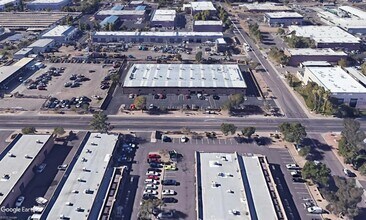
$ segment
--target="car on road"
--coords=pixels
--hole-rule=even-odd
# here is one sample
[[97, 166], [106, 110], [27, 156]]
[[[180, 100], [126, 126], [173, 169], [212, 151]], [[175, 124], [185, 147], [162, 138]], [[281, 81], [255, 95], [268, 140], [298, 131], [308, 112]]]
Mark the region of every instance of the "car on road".
[[353, 172], [346, 168], [343, 169], [344, 174], [348, 177], [354, 177], [355, 175]]
[[294, 164], [286, 164], [286, 168], [290, 170], [295, 170], [302, 169], [298, 166], [300, 165]]
[[149, 176], [153, 175], [154, 176], [159, 176], [160, 174], [160, 173], [152, 171], [150, 171], [146, 172], [146, 175]]
[[188, 138], [186, 136], [182, 136], [180, 139], [181, 142], [184, 143], [188, 141]]
[[147, 184], [145, 187], [146, 190], [155, 190], [159, 187], [157, 185], [151, 184]]
[[179, 201], [175, 198], [171, 197], [163, 197], [162, 200], [164, 203], [176, 203]]
[[177, 181], [172, 179], [164, 179], [166, 180], [162, 180], [162, 185], [177, 185]]
[[146, 189], [148, 190], [144, 190], [143, 193], [144, 194], [156, 195], [159, 193], [155, 190], [154, 190]]
[[145, 179], [144, 183], [147, 184], [152, 184], [157, 185], [159, 182], [157, 180], [149, 179]]
[[176, 195], [176, 192], [173, 190], [163, 190], [162, 193], [162, 195]]
[[165, 165], [164, 168], [166, 170], [176, 171], [177, 169], [175, 165]]
[[38, 173], [42, 173], [46, 167], [48, 165], [45, 163], [40, 164], [38, 167], [37, 165], [36, 172]]
[[37, 197], [35, 200], [38, 205], [45, 205], [48, 201], [48, 200], [42, 197]]
[[171, 210], [169, 211], [165, 211], [158, 214], [157, 218], [160, 219], [169, 219], [173, 218], [175, 214], [175, 210]]
[[23, 202], [24, 202], [25, 198], [24, 196], [19, 196], [16, 201], [15, 203], [15, 207], [19, 207], [22, 206]]
[[147, 176], [147, 179], [159, 180], [159, 177], [154, 175], [151, 175]]

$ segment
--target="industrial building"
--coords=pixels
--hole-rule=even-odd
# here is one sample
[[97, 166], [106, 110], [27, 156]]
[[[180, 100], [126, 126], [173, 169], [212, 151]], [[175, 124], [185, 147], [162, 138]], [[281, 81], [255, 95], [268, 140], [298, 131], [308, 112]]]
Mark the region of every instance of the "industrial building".
[[242, 73], [238, 65], [206, 64], [134, 64], [128, 71], [124, 80], [123, 86], [123, 93], [128, 94], [132, 93], [137, 94], [189, 94], [193, 93], [212, 94], [233, 94], [238, 93], [245, 94], [247, 86]]
[[0, 0], [0, 11], [2, 11], [6, 9], [7, 7], [11, 7], [16, 6], [19, 4], [19, 0]]
[[37, 11], [44, 10], [61, 10], [63, 7], [68, 5], [71, 1], [69, 0], [36, 0], [26, 4], [27, 9], [32, 10], [39, 10]]
[[338, 103], [344, 103], [352, 107], [361, 108], [363, 109], [366, 108], [366, 88], [362, 85], [344, 70], [341, 67], [338, 66], [334, 67], [305, 67], [304, 71], [299, 72], [300, 79], [306, 84], [310, 82], [314, 82], [325, 89], [330, 91], [332, 97], [338, 99]]
[[175, 10], [157, 9], [152, 16], [151, 21], [151, 23], [150, 23], [152, 27], [159, 27], [174, 28], [176, 23], [176, 12]]
[[355, 34], [365, 34], [366, 32], [366, 12], [360, 10], [349, 6], [343, 6], [345, 7], [340, 7], [337, 9], [333, 9], [327, 8], [318, 10], [317, 14], [321, 21], [328, 25], [333, 25], [337, 26], [350, 33]]
[[349, 74], [357, 81], [362, 85], [365, 87], [366, 87], [366, 76], [361, 72], [355, 68], [353, 67], [348, 67], [344, 69], [347, 71], [348, 75]]
[[[0, 203], [1, 207], [9, 208], [13, 208], [16, 200], [19, 196], [23, 194], [25, 189], [34, 176], [35, 174], [34, 169], [44, 161], [49, 153], [52, 149], [54, 144], [54, 136], [50, 135], [24, 135], [18, 134], [14, 140], [9, 144], [1, 154], [0, 165], [1, 180], [0, 189]], [[8, 213], [0, 212], [0, 216], [10, 215], [14, 213]]]
[[28, 47], [33, 49], [33, 53], [37, 54], [40, 53], [49, 52], [55, 44], [55, 40], [53, 39], [43, 38], [45, 39], [40, 39], [34, 42], [30, 45]]
[[66, 25], [58, 25], [47, 31], [43, 34], [42, 34], [41, 38], [45, 38], [52, 39], [57, 43], [61, 43], [69, 41], [73, 39], [77, 33], [77, 29], [75, 27]]
[[119, 17], [120, 20], [145, 20], [146, 16], [146, 10], [133, 10], [135, 9], [129, 10], [126, 9], [122, 10], [102, 10], [98, 12], [95, 16], [95, 18], [101, 20], [106, 18], [107, 17], [111, 16], [115, 16]]
[[193, 31], [200, 32], [222, 32], [223, 30], [223, 24], [221, 20], [218, 21], [214, 20], [205, 20], [207, 21], [200, 20], [196, 20], [198, 21], [194, 21], [193, 26]]
[[103, 29], [104, 28], [109, 25], [110, 25], [110, 24], [114, 26], [118, 23], [119, 19], [119, 17], [114, 15], [107, 17], [101, 22], [100, 21], [100, 25]]
[[25, 71], [33, 65], [33, 58], [22, 58], [22, 59], [15, 63], [10, 66], [1, 66], [0, 69], [0, 90], [6, 90], [8, 86], [14, 79], [18, 79], [18, 77], [22, 76]]
[[247, 220], [255, 219], [262, 220], [268, 220], [287, 219], [285, 212], [268, 163], [266, 157], [259, 155], [252, 155], [248, 156], [235, 153], [213, 153], [195, 152], [196, 165], [196, 205], [197, 215], [196, 219], [219, 219], [232, 220], [236, 219]]
[[115, 134], [99, 133], [88, 133], [82, 143], [76, 157], [75, 156], [66, 171], [65, 177], [57, 186], [56, 190], [42, 214], [41, 219], [60, 219], [60, 215], [64, 217], [61, 219], [100, 219], [102, 207], [104, 206], [106, 194], [110, 188], [110, 183], [113, 177], [115, 171], [112, 166], [113, 160], [113, 155], [119, 143], [119, 135]]
[[329, 48], [338, 49], [340, 48], [348, 50], [358, 50], [360, 47], [360, 39], [352, 35], [338, 27], [334, 26], [296, 26], [292, 25], [288, 27], [290, 33], [295, 32], [296, 36], [306, 37], [314, 40], [315, 44], [317, 48]]
[[201, 12], [205, 11], [209, 11], [211, 15], [217, 14], [216, 13], [216, 9], [211, 1], [197, 1], [195, 2], [191, 2], [188, 4], [186, 4], [186, 7], [190, 7], [191, 9], [192, 14], [194, 15]]
[[252, 12], [267, 12], [286, 11], [293, 11], [292, 9], [288, 7], [281, 3], [278, 3], [266, 2], [264, 3], [252, 3], [240, 4], [239, 7], [242, 7], [246, 9], [247, 11]]
[[23, 58], [27, 57], [31, 54], [33, 54], [33, 49], [28, 47], [24, 48], [23, 48], [19, 50], [15, 53], [13, 55], [13, 59], [18, 60], [22, 59]]
[[146, 42], [155, 43], [180, 43], [184, 41], [200, 43], [208, 41], [214, 42], [219, 38], [223, 38], [223, 32], [177, 32], [173, 31], [165, 32], [130, 32], [116, 31], [114, 32], [95, 32], [92, 36], [92, 41], [98, 43], [121, 42], [131, 42], [148, 43]]
[[341, 59], [347, 59], [347, 54], [342, 51], [334, 51], [333, 49], [327, 48], [320, 49], [302, 48], [289, 48], [284, 51], [285, 55], [289, 57], [289, 60], [288, 65], [294, 66], [298, 66], [300, 63], [308, 61], [325, 61], [335, 63], [339, 61]]
[[268, 23], [269, 26], [279, 26], [286, 27], [290, 25], [296, 24], [297, 25], [302, 25], [304, 18], [302, 15], [296, 12], [270, 12], [264, 14], [264, 21]]

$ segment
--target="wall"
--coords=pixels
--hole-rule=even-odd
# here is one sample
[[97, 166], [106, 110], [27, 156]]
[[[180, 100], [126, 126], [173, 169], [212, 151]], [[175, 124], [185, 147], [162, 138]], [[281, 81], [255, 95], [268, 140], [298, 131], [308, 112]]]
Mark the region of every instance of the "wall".
[[228, 94], [233, 94], [240, 93], [245, 94], [247, 89], [243, 88], [178, 88], [174, 87], [168, 88], [157, 88], [159, 87], [153, 88], [154, 87], [148, 88], [137, 88], [139, 87], [129, 88], [123, 87], [123, 93], [126, 94], [137, 94], [141, 95], [154, 94], [185, 94], [197, 93], [208, 94], [215, 94], [219, 95]]

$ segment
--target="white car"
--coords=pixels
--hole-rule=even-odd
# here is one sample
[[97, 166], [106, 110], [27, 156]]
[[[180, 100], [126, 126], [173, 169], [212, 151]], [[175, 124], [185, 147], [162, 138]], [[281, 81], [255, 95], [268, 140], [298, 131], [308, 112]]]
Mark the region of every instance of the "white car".
[[148, 176], [150, 175], [157, 176], [161, 175], [157, 172], [152, 171], [149, 171], [145, 174]]
[[20, 207], [24, 201], [25, 199], [25, 197], [23, 196], [19, 196], [17, 200], [16, 201], [15, 205], [16, 207]]
[[183, 144], [184, 143], [187, 142], [188, 138], [186, 136], [182, 136], [180, 140]]
[[300, 168], [297, 164], [286, 164], [286, 168], [289, 169], [293, 169], [293, 170], [297, 169], [301, 169]]
[[162, 195], [174, 195], [177, 193], [173, 190], [163, 190], [162, 193]]
[[151, 184], [147, 184], [145, 187], [146, 190], [156, 190], [158, 188], [157, 185]]
[[147, 184], [154, 184], [154, 185], [158, 184], [158, 181], [157, 180], [149, 179], [145, 179], [144, 183]]
[[42, 197], [37, 197], [35, 200], [37, 204], [41, 205], [45, 205], [48, 201], [48, 200]]
[[159, 193], [155, 190], [145, 190], [144, 189], [143, 194], [147, 194], [156, 195]]
[[323, 209], [320, 207], [316, 206], [312, 206], [312, 207], [307, 208], [307, 210], [309, 213], [318, 214], [322, 214], [323, 213]]

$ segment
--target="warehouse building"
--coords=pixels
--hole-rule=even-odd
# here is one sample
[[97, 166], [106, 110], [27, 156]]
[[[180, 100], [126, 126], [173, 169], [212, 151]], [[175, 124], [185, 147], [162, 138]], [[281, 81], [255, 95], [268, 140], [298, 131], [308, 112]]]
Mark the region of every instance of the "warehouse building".
[[152, 27], [159, 27], [174, 28], [176, 23], [176, 12], [175, 10], [157, 9], [152, 16], [151, 21], [151, 23], [150, 23]]
[[135, 9], [129, 10], [125, 9], [123, 10], [102, 10], [100, 11], [95, 15], [96, 19], [101, 20], [106, 18], [107, 17], [112, 16], [116, 16], [121, 20], [145, 20], [146, 16], [146, 10], [133, 10]]
[[[23, 135], [19, 134], [5, 149], [1, 154], [0, 165], [1, 180], [0, 189], [0, 206], [6, 208], [13, 208], [16, 200], [20, 195], [24, 195], [24, 191], [30, 181], [31, 181], [35, 174], [34, 169], [44, 161], [49, 153], [52, 149], [54, 144], [54, 136], [50, 135]], [[0, 212], [0, 216], [13, 215], [13, 213]]]
[[290, 25], [296, 24], [297, 25], [302, 25], [304, 18], [302, 15], [296, 12], [271, 12], [269, 13], [265, 13], [264, 16], [264, 22], [267, 22], [269, 26], [273, 27], [274, 26], [279, 26], [286, 27]]
[[0, 11], [2, 11], [6, 9], [8, 7], [13, 7], [18, 5], [19, 4], [19, 0], [0, 0]]
[[22, 76], [24, 72], [28, 70], [33, 64], [33, 58], [22, 58], [22, 59], [15, 63], [10, 66], [1, 66], [0, 69], [0, 90], [6, 90], [8, 86], [12, 81], [16, 79], [16, 80], [21, 76]]
[[93, 42], [98, 43], [121, 42], [131, 42], [148, 43], [146, 42], [153, 43], [180, 43], [184, 41], [199, 43], [206, 42], [206, 41], [215, 42], [219, 38], [223, 38], [223, 33], [221, 32], [170, 32], [129, 32], [118, 31], [114, 32], [95, 32], [92, 37]]
[[193, 26], [193, 31], [200, 32], [222, 32], [223, 30], [223, 24], [221, 20], [217, 21], [213, 20], [207, 20], [205, 21], [201, 20], [197, 20], [199, 21], [194, 21]]
[[22, 59], [23, 58], [27, 57], [32, 54], [33, 54], [33, 48], [25, 47], [27, 48], [23, 48], [19, 50], [15, 53], [13, 55], [13, 59], [18, 60]]
[[239, 7], [241, 7], [245, 9], [250, 12], [268, 12], [287, 11], [293, 11], [292, 9], [286, 6], [281, 3], [278, 3], [267, 2], [263, 3], [252, 3], [240, 4]]
[[233, 94], [238, 93], [245, 94], [247, 86], [240, 69], [238, 65], [229, 65], [213, 64], [209, 65], [201, 64], [134, 64], [128, 71], [123, 84], [123, 92], [126, 94], [134, 93], [135, 94], [189, 94], [193, 93], [212, 94]]
[[114, 168], [111, 166], [113, 162], [113, 155], [119, 143], [119, 135], [115, 134], [99, 133], [88, 133], [84, 140], [83, 140], [77, 155], [72, 161], [66, 171], [65, 177], [58, 185], [53, 195], [43, 213], [41, 219], [62, 219], [72, 219], [99, 219], [100, 213], [104, 204], [104, 199], [109, 189], [110, 181], [113, 180]]
[[205, 11], [209, 11], [211, 15], [217, 14], [216, 13], [216, 9], [211, 1], [197, 1], [195, 2], [191, 2], [188, 4], [187, 4], [191, 9], [192, 14], [194, 15], [201, 12]]
[[314, 40], [315, 44], [317, 48], [329, 48], [338, 49], [340, 48], [348, 50], [358, 50], [361, 44], [360, 39], [352, 35], [338, 27], [334, 26], [296, 26], [292, 25], [288, 27], [290, 33], [295, 32], [296, 36], [306, 37]]
[[52, 39], [56, 42], [54, 43], [61, 43], [69, 41], [73, 39], [77, 33], [77, 29], [75, 27], [66, 25], [59, 25], [45, 32], [41, 37], [42, 38]]
[[28, 47], [33, 49], [33, 53], [37, 54], [40, 53], [48, 52], [52, 49], [55, 44], [55, 40], [53, 39], [43, 38], [45, 39], [40, 39], [34, 42], [30, 45]]
[[333, 49], [327, 48], [322, 49], [300, 48], [289, 48], [284, 51], [285, 55], [289, 57], [289, 60], [288, 65], [294, 66], [298, 66], [300, 63], [308, 61], [325, 61], [335, 63], [339, 61], [341, 59], [347, 59], [347, 54], [342, 51], [334, 51]]
[[268, 220], [287, 219], [286, 215], [269, 166], [266, 157], [259, 155], [255, 155], [247, 156], [236, 153], [213, 153], [195, 152], [196, 172], [196, 205], [197, 215], [196, 219], [219, 219], [232, 220], [236, 219], [247, 220], [255, 219], [262, 220]]
[[63, 7], [68, 5], [71, 1], [69, 0], [37, 0], [27, 3], [26, 7], [30, 10], [39, 10], [37, 11], [44, 10], [61, 10]]
[[350, 6], [343, 6], [339, 7], [339, 10], [343, 11], [343, 12], [347, 13], [348, 16], [350, 16], [358, 18], [364, 20], [366, 20], [366, 12], [360, 9]]
[[348, 67], [344, 69], [347, 71], [348, 75], [349, 74], [362, 85], [365, 87], [366, 87], [366, 76], [361, 72], [355, 68], [353, 67]]
[[114, 15], [107, 17], [101, 22], [100, 21], [100, 25], [103, 29], [104, 28], [109, 25], [115, 26], [117, 25], [119, 21], [119, 17]]
[[325, 89], [331, 91], [331, 96], [337, 99], [339, 104], [343, 103], [349, 105], [349, 106], [363, 109], [366, 108], [366, 88], [362, 85], [344, 70], [341, 67], [338, 66], [334, 67], [306, 67], [304, 71], [300, 73], [302, 81], [306, 84], [310, 82], [314, 82]]

